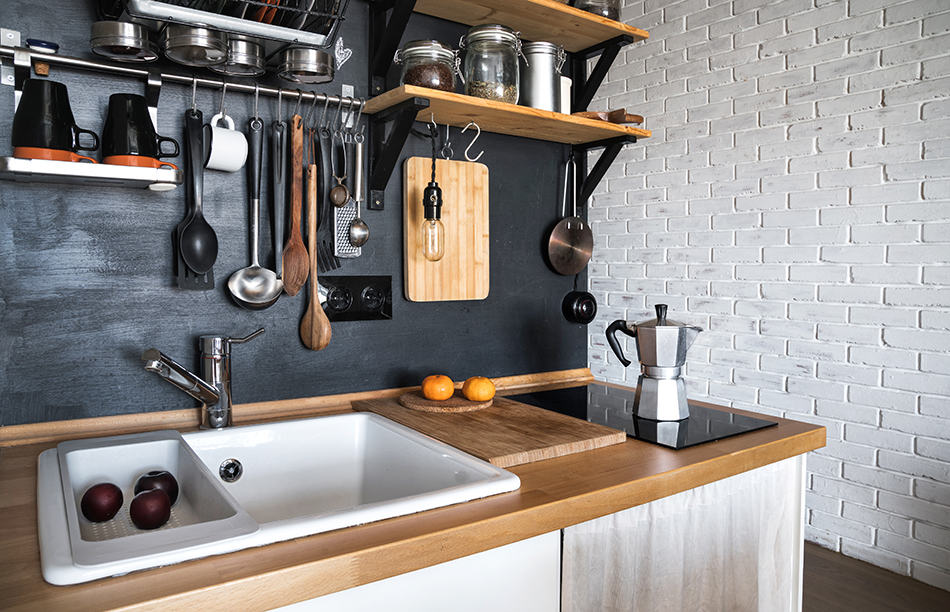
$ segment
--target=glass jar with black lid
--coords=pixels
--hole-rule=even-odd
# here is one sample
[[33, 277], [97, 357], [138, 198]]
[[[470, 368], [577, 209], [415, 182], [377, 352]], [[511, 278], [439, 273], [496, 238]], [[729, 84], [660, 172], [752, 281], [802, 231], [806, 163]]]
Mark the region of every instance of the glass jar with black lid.
[[518, 57], [521, 52], [521, 42], [518, 34], [506, 26], [494, 24], [474, 26], [461, 38], [460, 47], [465, 49], [464, 71], [466, 95], [517, 104], [519, 96], [519, 64]]
[[394, 60], [397, 65], [401, 65], [400, 84], [410, 85], [431, 88], [451, 92], [455, 91], [455, 75], [458, 70], [458, 63], [457, 52], [437, 40], [417, 40], [406, 43], [403, 48], [397, 51]]

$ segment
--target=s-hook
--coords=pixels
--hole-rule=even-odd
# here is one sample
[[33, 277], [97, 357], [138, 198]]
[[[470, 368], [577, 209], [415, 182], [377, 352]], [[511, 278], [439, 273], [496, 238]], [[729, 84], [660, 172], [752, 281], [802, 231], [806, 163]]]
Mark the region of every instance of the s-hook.
[[440, 152], [444, 160], [451, 160], [454, 154], [450, 139], [450, 126], [446, 123], [445, 130], [445, 138]]
[[225, 99], [228, 83], [223, 81], [222, 86], [222, 91], [219, 110], [218, 114], [222, 117], [226, 117], [225, 110]]
[[197, 110], [196, 101], [197, 78], [192, 77], [192, 90], [191, 109], [193, 112]]
[[472, 147], [480, 136], [481, 131], [479, 126], [475, 121], [470, 121], [462, 130], [463, 135], [470, 127], [476, 128], [476, 134], [463, 153], [467, 161], [472, 162], [478, 161], [484, 153], [484, 151], [480, 151], [476, 157], [472, 158], [469, 152]]

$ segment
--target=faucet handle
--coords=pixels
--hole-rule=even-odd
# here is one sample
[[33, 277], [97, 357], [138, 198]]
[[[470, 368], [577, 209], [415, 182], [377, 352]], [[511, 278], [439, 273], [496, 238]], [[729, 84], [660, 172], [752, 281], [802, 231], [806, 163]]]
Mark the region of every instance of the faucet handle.
[[230, 349], [232, 344], [241, 344], [249, 341], [264, 332], [264, 328], [261, 328], [247, 336], [242, 338], [233, 338], [221, 335], [203, 335], [198, 337], [198, 343], [201, 354], [205, 356], [225, 356], [230, 354]]
[[247, 336], [242, 338], [226, 338], [227, 342], [231, 344], [242, 344], [247, 342], [265, 332], [265, 328], [260, 328]]

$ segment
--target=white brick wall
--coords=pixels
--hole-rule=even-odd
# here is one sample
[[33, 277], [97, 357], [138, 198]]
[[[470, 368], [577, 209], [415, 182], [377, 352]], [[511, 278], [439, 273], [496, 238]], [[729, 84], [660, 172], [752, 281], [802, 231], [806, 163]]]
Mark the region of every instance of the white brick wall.
[[597, 242], [590, 266], [590, 288], [600, 303], [598, 318], [590, 327], [589, 363], [598, 378], [633, 385], [639, 375], [635, 366], [624, 370], [608, 349], [602, 332], [613, 319], [650, 319], [654, 303], [668, 303], [673, 317], [705, 328], [689, 354], [687, 372], [690, 395], [767, 414], [815, 422], [828, 427], [828, 446], [809, 458], [808, 539], [950, 591], [950, 0], [625, 0], [624, 21], [650, 31], [650, 39], [622, 52], [591, 108], [625, 108], [644, 115], [655, 137], [626, 148], [605, 178], [588, 211]]

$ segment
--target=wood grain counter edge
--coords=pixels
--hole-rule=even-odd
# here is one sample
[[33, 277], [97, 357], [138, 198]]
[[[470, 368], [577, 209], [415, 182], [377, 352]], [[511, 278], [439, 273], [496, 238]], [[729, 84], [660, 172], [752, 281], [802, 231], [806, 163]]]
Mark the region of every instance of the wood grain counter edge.
[[0, 511], [4, 518], [0, 532], [0, 610], [164, 609], [181, 608], [263, 610], [342, 590], [487, 550], [626, 509], [822, 447], [825, 443], [824, 427], [776, 418], [778, 426], [678, 451], [674, 451], [630, 439], [622, 444], [510, 468], [521, 478], [522, 486], [515, 492], [399, 518], [113, 578], [67, 587], [50, 586], [41, 579], [36, 536], [35, 469], [36, 455], [49, 444], [0, 449]]

